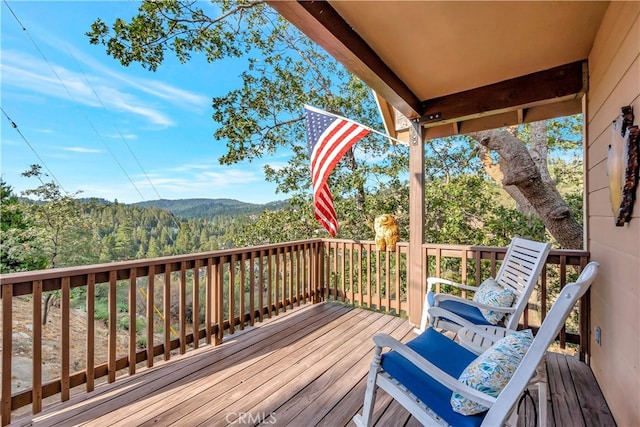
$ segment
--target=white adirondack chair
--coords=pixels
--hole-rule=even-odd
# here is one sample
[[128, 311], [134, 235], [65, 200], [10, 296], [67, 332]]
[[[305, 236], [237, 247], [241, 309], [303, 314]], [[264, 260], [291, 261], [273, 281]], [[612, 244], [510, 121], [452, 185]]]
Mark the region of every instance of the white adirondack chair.
[[506, 328], [515, 330], [523, 313], [543, 267], [551, 247], [549, 243], [538, 242], [516, 237], [512, 241], [496, 276], [495, 281], [503, 288], [511, 290], [514, 295], [514, 301], [510, 307], [495, 307], [452, 295], [433, 292], [434, 284], [439, 283], [446, 284], [470, 291], [477, 291], [479, 287], [469, 286], [448, 280], [430, 276], [427, 280], [428, 289], [426, 294], [420, 327], [414, 331], [421, 334], [427, 327], [427, 323], [431, 326], [455, 332], [462, 327], [472, 327], [476, 325], [491, 325], [483, 315], [480, 309], [484, 309], [505, 313], [503, 321]]
[[[402, 405], [423, 425], [488, 426], [515, 425], [517, 418], [515, 407], [522, 393], [528, 385], [551, 342], [556, 338], [566, 319], [578, 300], [587, 290], [597, 274], [598, 264], [592, 261], [584, 268], [577, 281], [564, 287], [553, 305], [530, 346], [502, 391], [495, 397], [464, 384], [457, 379], [469, 363], [475, 359], [476, 355], [430, 327], [406, 345], [385, 334], [373, 336], [376, 346], [368, 377], [362, 414], [357, 414], [353, 419], [357, 426], [371, 426], [377, 387], [384, 390]], [[473, 415], [462, 415], [453, 411], [449, 400], [454, 392], [488, 407], [487, 411]], [[392, 350], [383, 354], [382, 349], [387, 347]]]

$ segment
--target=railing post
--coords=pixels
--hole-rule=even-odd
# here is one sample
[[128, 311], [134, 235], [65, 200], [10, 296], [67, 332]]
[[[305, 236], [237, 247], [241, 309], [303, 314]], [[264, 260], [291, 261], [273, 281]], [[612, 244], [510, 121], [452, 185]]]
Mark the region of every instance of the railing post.
[[2, 401], [1, 406], [1, 422], [2, 426], [8, 425], [11, 420], [11, 400], [12, 356], [12, 346], [13, 316], [12, 312], [13, 296], [13, 289], [12, 285], [2, 285], [2, 354], [2, 372], [1, 397]]
[[[590, 327], [591, 323], [590, 318], [590, 287], [579, 301], [579, 332], [580, 338], [579, 353], [579, 357], [581, 361], [588, 363], [590, 362]], [[589, 260], [585, 257], [581, 257], [580, 264], [580, 272], [585, 267]]]

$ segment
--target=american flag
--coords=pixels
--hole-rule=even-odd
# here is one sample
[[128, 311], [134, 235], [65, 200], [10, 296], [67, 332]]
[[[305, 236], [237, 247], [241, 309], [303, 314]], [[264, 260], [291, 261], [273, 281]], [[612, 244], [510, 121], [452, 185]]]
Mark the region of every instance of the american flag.
[[342, 156], [359, 140], [371, 132], [369, 128], [347, 119], [309, 106], [305, 106], [306, 114], [307, 137], [311, 168], [311, 173], [313, 188], [315, 217], [334, 238], [338, 230], [337, 216], [333, 204], [333, 200], [327, 184], [327, 179]]

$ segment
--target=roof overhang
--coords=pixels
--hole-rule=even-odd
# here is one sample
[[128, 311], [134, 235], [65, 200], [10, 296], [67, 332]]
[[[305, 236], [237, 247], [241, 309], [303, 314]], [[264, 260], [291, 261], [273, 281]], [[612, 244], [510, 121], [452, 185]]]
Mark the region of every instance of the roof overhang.
[[[557, 2], [498, 1], [492, 2], [418, 1], [267, 1], [271, 6], [371, 87], [380, 97], [379, 103], [383, 117], [392, 107], [408, 118], [420, 122], [426, 138], [447, 136], [578, 113], [582, 111], [582, 97], [588, 89], [588, 71], [587, 58], [608, 3], [595, 1]], [[396, 124], [387, 123], [391, 134]]]

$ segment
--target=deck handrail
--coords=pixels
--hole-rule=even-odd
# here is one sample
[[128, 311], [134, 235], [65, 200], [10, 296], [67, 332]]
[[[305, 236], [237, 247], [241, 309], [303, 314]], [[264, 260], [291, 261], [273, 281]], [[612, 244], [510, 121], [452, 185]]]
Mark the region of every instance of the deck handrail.
[[[0, 277], [2, 305], [2, 426], [10, 423], [12, 411], [30, 405], [32, 414], [41, 412], [44, 398], [59, 395], [62, 402], [69, 399], [71, 389], [83, 385], [89, 393], [99, 378], [113, 383], [121, 373], [135, 375], [138, 363], [151, 368], [156, 360], [170, 360], [174, 354], [183, 354], [202, 345], [218, 345], [225, 336], [299, 305], [327, 300], [335, 300], [404, 316], [407, 311], [407, 285], [408, 243], [401, 242], [391, 251], [378, 251], [374, 242], [336, 239], [311, 239], [305, 240], [176, 256], [65, 268], [4, 274]], [[426, 290], [426, 277], [435, 273], [450, 275], [470, 284], [477, 283], [484, 274], [495, 274], [498, 262], [504, 257], [505, 248], [423, 244], [422, 248], [423, 280], [422, 287]], [[14, 298], [28, 297], [32, 312], [32, 386], [26, 390], [12, 392], [12, 367], [14, 326], [13, 310]], [[524, 314], [523, 327], [535, 326], [528, 312], [539, 312], [542, 319], [547, 311], [548, 283], [558, 283], [560, 287], [567, 283], [569, 266], [583, 267], [590, 259], [587, 251], [551, 251], [541, 279], [538, 305]], [[42, 367], [43, 353], [42, 301], [43, 293], [57, 291], [60, 307], [60, 371], [57, 378], [44, 378]], [[70, 321], [72, 294], [76, 288], [85, 292], [86, 328], [85, 334], [86, 350], [83, 361], [70, 361], [71, 332]], [[100, 352], [95, 334], [97, 291], [107, 294], [107, 325], [109, 332], [107, 342]], [[582, 299], [579, 333], [562, 332], [559, 343], [574, 342], [580, 344], [581, 353], [586, 352], [588, 299]], [[128, 321], [126, 354], [117, 354], [118, 321]], [[85, 366], [76, 372], [69, 371], [72, 366]], [[106, 360], [96, 362], [97, 355], [103, 354]], [[147, 325], [138, 329], [136, 323], [141, 320]]]

